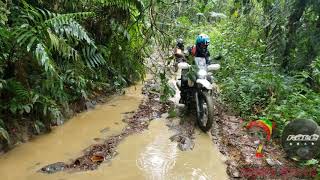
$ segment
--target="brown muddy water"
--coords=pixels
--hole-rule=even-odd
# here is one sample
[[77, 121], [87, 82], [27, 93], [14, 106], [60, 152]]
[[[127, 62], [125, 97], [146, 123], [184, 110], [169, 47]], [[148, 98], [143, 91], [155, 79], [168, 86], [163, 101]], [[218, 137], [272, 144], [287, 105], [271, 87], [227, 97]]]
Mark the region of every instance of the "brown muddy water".
[[42, 167], [55, 162], [70, 160], [75, 158], [82, 154], [82, 150], [95, 143], [95, 138], [105, 138], [111, 135], [119, 133], [125, 125], [121, 120], [125, 117], [124, 113], [136, 110], [143, 99], [141, 92], [142, 85], [138, 85], [127, 89], [125, 95], [112, 98], [108, 103], [98, 106], [93, 110], [82, 113], [71, 119], [64, 125], [56, 128], [49, 134], [38, 137], [27, 143], [20, 145], [4, 155], [0, 156], [0, 180], [88, 180], [93, 179], [98, 180], [144, 179], [161, 180], [170, 179], [189, 179], [196, 180], [217, 179], [221, 180], [228, 179], [226, 172], [226, 165], [223, 163], [221, 154], [213, 144], [208, 134], [204, 134], [199, 131], [196, 132], [195, 146], [193, 150], [183, 152], [178, 149], [176, 142], [171, 142], [169, 138], [175, 133], [167, 128], [165, 119], [158, 119], [151, 122], [149, 129], [139, 134], [130, 136], [120, 143], [118, 149], [119, 155], [114, 158], [110, 163], [104, 163], [96, 171], [74, 172], [61, 172], [54, 174], [44, 174], [37, 172]]

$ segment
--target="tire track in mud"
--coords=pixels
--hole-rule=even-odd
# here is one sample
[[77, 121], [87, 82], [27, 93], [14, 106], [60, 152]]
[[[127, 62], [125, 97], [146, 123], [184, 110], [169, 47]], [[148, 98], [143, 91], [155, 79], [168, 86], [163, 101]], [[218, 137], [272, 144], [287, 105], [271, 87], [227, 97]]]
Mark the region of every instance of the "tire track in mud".
[[176, 84], [176, 80], [174, 79], [178, 79], [179, 73], [175, 74], [176, 73], [171, 73], [171, 78], [168, 83], [175, 91], [175, 96], [170, 99], [170, 100], [174, 105], [174, 110], [176, 113], [177, 118], [169, 118], [169, 123], [166, 125], [168, 126], [170, 130], [175, 130], [177, 133], [171, 137], [170, 136], [170, 140], [178, 143], [178, 148], [182, 151], [192, 150], [194, 148], [195, 142], [195, 133], [196, 121], [194, 116], [190, 113], [186, 114], [186, 112], [184, 108], [180, 106], [179, 105], [180, 95], [180, 91], [177, 86]]
[[169, 130], [173, 130], [176, 131], [176, 134], [170, 137], [170, 140], [178, 143], [177, 145], [180, 150], [183, 151], [193, 150], [193, 149], [195, 145], [195, 121], [190, 118], [185, 117], [186, 118], [184, 119], [181, 118], [185, 118], [183, 117], [181, 117], [177, 119], [169, 119], [169, 123], [167, 125], [169, 128]]

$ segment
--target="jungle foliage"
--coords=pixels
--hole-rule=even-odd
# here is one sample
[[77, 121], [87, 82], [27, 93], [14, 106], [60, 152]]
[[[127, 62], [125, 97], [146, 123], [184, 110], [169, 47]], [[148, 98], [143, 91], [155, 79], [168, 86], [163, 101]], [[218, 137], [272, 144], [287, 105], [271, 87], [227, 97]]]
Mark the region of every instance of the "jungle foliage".
[[311, 0], [204, 0], [194, 1], [190, 0], [172, 4], [163, 2], [163, 12], [167, 12], [166, 16], [161, 18], [162, 25], [166, 26], [172, 39], [172, 45], [174, 45], [174, 39], [180, 37], [184, 38], [189, 46], [194, 43], [196, 35], [204, 32], [212, 38], [210, 47], [212, 58], [219, 55], [224, 58], [219, 61], [221, 68], [215, 75], [216, 80], [220, 87], [222, 100], [239, 115], [248, 121], [257, 119], [261, 117], [265, 117], [276, 122], [278, 129], [282, 130], [286, 123], [295, 119], [313, 119], [320, 125], [320, 81], [319, 77], [320, 67], [320, 2]]
[[149, 49], [145, 46], [149, 41], [148, 25], [145, 21], [145, 7], [143, 2], [139, 0], [51, 0], [47, 1], [35, 0], [0, 0], [0, 139], [10, 142], [10, 137], [14, 137], [19, 124], [27, 127], [36, 133], [50, 128], [50, 126], [64, 120], [70, 110], [70, 105], [79, 103], [83, 104], [95, 94], [103, 94], [117, 90], [143, 78], [145, 74], [144, 59]]
[[248, 120], [264, 116], [277, 122], [280, 127], [290, 120], [301, 118], [312, 119], [320, 123], [320, 82], [319, 78], [320, 48], [320, 1], [280, 0], [212, 0], [195, 1], [189, 0], [171, 4], [162, 1], [162, 13], [167, 12], [166, 16], [162, 15], [158, 18], [166, 33], [173, 43], [175, 38], [182, 37], [187, 41], [187, 45], [192, 45], [197, 34], [204, 33], [208, 34], [211, 38], [210, 50], [213, 58], [219, 55], [224, 59], [217, 62], [222, 64], [221, 70], [217, 72], [216, 77], [221, 87], [223, 100], [229, 104], [239, 114]]
[[[183, 37], [189, 45], [193, 44], [197, 33], [207, 33], [211, 38], [210, 50], [213, 57], [220, 55], [224, 58], [219, 62], [223, 68], [215, 74], [217, 82], [221, 88], [221, 98], [235, 111], [245, 119], [250, 120], [263, 116], [275, 121], [280, 129], [289, 121], [298, 118], [312, 119], [320, 123], [320, 2], [316, 0], [150, 0], [50, 0], [46, 1], [36, 0], [0, 0], [0, 135], [8, 140], [11, 133], [10, 121], [27, 122], [37, 131], [64, 117], [69, 105], [78, 101], [85, 101], [95, 92], [118, 89], [144, 77], [145, 71], [144, 59], [154, 44], [163, 51], [170, 52], [176, 38]], [[160, 72], [163, 92], [172, 92], [167, 85], [167, 72]]]

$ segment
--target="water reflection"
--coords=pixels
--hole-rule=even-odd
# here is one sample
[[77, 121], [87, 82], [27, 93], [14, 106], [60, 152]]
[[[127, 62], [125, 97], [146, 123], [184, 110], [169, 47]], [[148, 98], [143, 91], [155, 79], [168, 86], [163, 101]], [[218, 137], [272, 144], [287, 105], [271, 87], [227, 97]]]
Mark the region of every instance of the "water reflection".
[[148, 179], [156, 180], [160, 180], [165, 179], [170, 170], [175, 166], [177, 153], [177, 143], [168, 141], [168, 134], [162, 133], [161, 133], [157, 136], [156, 136], [152, 142], [146, 146], [144, 150], [140, 153], [140, 157], [137, 161], [138, 167], [144, 172]]

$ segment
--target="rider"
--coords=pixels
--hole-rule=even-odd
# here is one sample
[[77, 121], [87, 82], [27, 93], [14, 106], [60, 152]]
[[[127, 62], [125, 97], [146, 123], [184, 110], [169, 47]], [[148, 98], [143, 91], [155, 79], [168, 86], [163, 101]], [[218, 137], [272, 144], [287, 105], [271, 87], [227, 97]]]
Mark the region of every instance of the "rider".
[[177, 41], [176, 48], [178, 48], [182, 50], [183, 52], [184, 48], [184, 40], [182, 38], [178, 38]]
[[[210, 65], [211, 64], [210, 55], [208, 48], [208, 47], [210, 43], [210, 39], [208, 35], [204, 34], [199, 34], [196, 39], [196, 44], [191, 47], [188, 48], [188, 53], [195, 57], [202, 57], [206, 59], [206, 64]], [[179, 102], [183, 104], [187, 95], [186, 90], [185, 88], [180, 88], [181, 92], [180, 95], [181, 97]], [[181, 81], [181, 86], [187, 86], [187, 80], [184, 78], [182, 78]], [[212, 82], [212, 81], [211, 77], [208, 77], [210, 82]]]
[[182, 38], [178, 38], [176, 42], [177, 42], [176, 45], [176, 46], [174, 50], [175, 63], [174, 64], [175, 71], [179, 70], [178, 69], [178, 63], [183, 62], [185, 61], [184, 50], [184, 40]]
[[177, 43], [175, 48], [174, 51], [174, 55], [176, 59], [176, 63], [180, 63], [180, 62], [184, 61], [184, 42], [182, 38], [178, 38], [180, 39], [177, 39]]
[[201, 34], [197, 36], [196, 40], [196, 44], [189, 48], [188, 47], [189, 54], [192, 54], [192, 56], [197, 57], [204, 57], [206, 60], [206, 62], [208, 65], [211, 64], [210, 55], [210, 51], [209, 53], [208, 47], [210, 43], [210, 39], [208, 35], [204, 34]]

